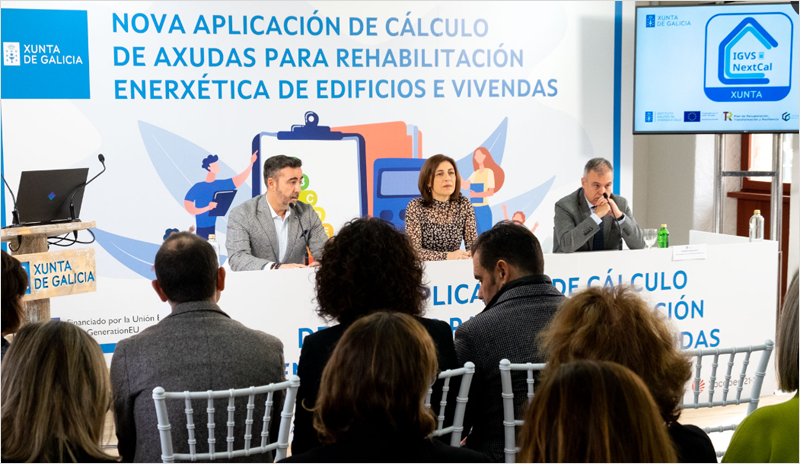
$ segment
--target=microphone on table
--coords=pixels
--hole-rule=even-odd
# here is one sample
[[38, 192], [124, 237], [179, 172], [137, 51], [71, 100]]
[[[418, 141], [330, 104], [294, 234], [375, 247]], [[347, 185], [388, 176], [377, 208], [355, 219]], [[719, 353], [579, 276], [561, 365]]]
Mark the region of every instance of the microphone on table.
[[[70, 218], [72, 222], [80, 221], [80, 219], [76, 217], [74, 203], [74, 198], [77, 193], [98, 177], [105, 172], [106, 168], [105, 163], [104, 165], [105, 158], [103, 154], [99, 154], [98, 159], [103, 167], [102, 171], [86, 182], [77, 188], [76, 188], [70, 198]], [[77, 240], [78, 232], [76, 229], [73, 233], [74, 239]]]
[[15, 227], [20, 225], [19, 214], [17, 208], [17, 203], [13, 191], [6, 180], [2, 175], [2, 179], [11, 195], [13, 201], [14, 207], [12, 214], [12, 223], [11, 227]]
[[[619, 234], [620, 234], [619, 243], [619, 250], [622, 250], [622, 233], [618, 218], [616, 216], [613, 211], [612, 207], [610, 211], [618, 228]], [[610, 200], [608, 194], [604, 191], [603, 195], [607, 202], [609, 202], [609, 207], [610, 205]]]
[[300, 238], [304, 238], [306, 246], [306, 252], [304, 256], [304, 263], [307, 267], [310, 263], [310, 252], [309, 231], [304, 228], [299, 214], [296, 210], [296, 204], [290, 202], [289, 206], [294, 213], [298, 220], [298, 222], [302, 231]]
[[[98, 177], [105, 172], [106, 168], [104, 163], [105, 159], [103, 154], [99, 154], [98, 159], [103, 166], [103, 170], [91, 179], [75, 189], [73, 193], [70, 198], [70, 217], [72, 221], [79, 221], [75, 214], [74, 199], [75, 195], [82, 189], [83, 189], [90, 183]], [[77, 233], [77, 231], [74, 232]]]
[[[13, 200], [14, 208], [12, 212], [12, 225], [9, 227], [19, 227], [20, 225], [19, 213], [18, 213], [16, 201], [13, 191], [3, 176], [2, 175], [2, 179], [9, 191]], [[17, 235], [17, 244], [18, 242], [17, 250], [12, 249], [9, 244], [9, 249], [13, 252], [18, 251], [21, 245], [21, 236]]]

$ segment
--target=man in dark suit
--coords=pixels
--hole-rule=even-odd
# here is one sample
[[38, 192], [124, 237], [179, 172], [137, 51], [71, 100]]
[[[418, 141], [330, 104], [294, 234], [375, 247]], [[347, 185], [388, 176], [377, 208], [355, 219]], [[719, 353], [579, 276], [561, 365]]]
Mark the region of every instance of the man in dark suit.
[[[468, 434], [466, 447], [485, 453], [493, 462], [504, 462], [504, 438], [502, 392], [499, 364], [502, 359], [509, 359], [512, 363], [545, 362], [544, 354], [539, 352], [537, 335], [550, 321], [564, 297], [553, 285], [549, 277], [544, 274], [544, 264], [541, 246], [535, 236], [526, 227], [508, 222], [501, 222], [479, 236], [473, 247], [473, 267], [475, 278], [480, 282], [479, 297], [486, 303], [486, 308], [475, 317], [460, 325], [455, 334], [455, 346], [459, 364], [470, 361], [475, 364], [476, 370], [472, 380], [464, 421], [464, 431]], [[524, 373], [512, 373], [515, 409], [517, 417], [521, 416], [526, 394], [526, 381]]]
[[625, 198], [612, 194], [613, 186], [613, 167], [610, 162], [602, 158], [594, 158], [587, 163], [584, 170], [584, 176], [581, 180], [582, 187], [558, 201], [555, 206], [553, 253], [569, 253], [577, 251], [621, 250], [621, 242], [623, 238], [630, 249], [641, 249], [645, 247], [642, 230], [637, 224]]
[[[172, 312], [156, 325], [118, 343], [112, 359], [110, 375], [119, 454], [123, 462], [160, 462], [161, 448], [152, 391], [157, 385], [168, 391], [205, 391], [266, 385], [285, 381], [285, 369], [282, 343], [276, 337], [248, 328], [233, 320], [217, 306], [225, 281], [225, 269], [219, 267], [215, 251], [204, 239], [190, 233], [178, 233], [168, 237], [155, 257], [156, 280], [151, 283], [160, 299], [171, 304]], [[189, 453], [184, 402], [168, 400], [167, 405], [172, 428], [171, 433], [176, 452]], [[227, 420], [227, 399], [216, 401], [215, 427], [208, 430], [215, 433], [217, 452], [226, 450]], [[206, 401], [195, 401], [195, 420], [199, 453], [208, 451]], [[234, 447], [244, 448], [245, 420], [247, 413], [247, 397], [241, 397], [235, 403]], [[270, 423], [270, 440], [277, 438], [284, 395], [276, 393]], [[255, 400], [254, 419], [259, 431], [264, 416], [266, 395], [258, 395]], [[271, 455], [253, 455], [238, 462], [271, 462]]]
[[308, 251], [316, 259], [320, 258], [322, 248], [328, 237], [317, 214], [312, 206], [298, 201], [303, 176], [301, 159], [276, 154], [266, 160], [264, 166], [264, 175], [267, 193], [251, 199], [232, 209], [229, 216], [226, 244], [232, 271], [271, 269], [286, 269], [306, 267], [304, 263]]

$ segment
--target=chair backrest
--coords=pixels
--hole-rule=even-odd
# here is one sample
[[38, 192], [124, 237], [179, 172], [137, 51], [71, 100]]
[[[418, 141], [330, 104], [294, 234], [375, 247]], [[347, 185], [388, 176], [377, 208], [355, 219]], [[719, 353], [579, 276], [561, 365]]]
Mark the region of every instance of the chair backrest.
[[[775, 343], [771, 340], [766, 340], [763, 345], [730, 348], [724, 349], [706, 349], [687, 351], [691, 356], [696, 357], [695, 370], [695, 377], [692, 388], [693, 400], [690, 404], [682, 403], [683, 408], [699, 409], [742, 404], [748, 403], [747, 416], [757, 409], [764, 377]], [[711, 366], [711, 373], [707, 401], [701, 403], [700, 398], [702, 362], [704, 357], [712, 357]], [[742, 399], [743, 389], [751, 354], [758, 351], [762, 352], [756, 369], [749, 396]], [[726, 370], [721, 400], [714, 401], [715, 388], [719, 361], [721, 355], [729, 355]], [[736, 388], [736, 395], [734, 399], [728, 398], [736, 354], [744, 354]], [[720, 426], [703, 428], [706, 433], [730, 431], [737, 429], [738, 423]], [[717, 451], [717, 456], [723, 456], [725, 451]]]
[[[451, 433], [450, 446], [460, 447], [461, 435], [462, 435], [464, 418], [471, 381], [475, 371], [475, 365], [468, 361], [462, 368], [446, 370], [438, 375], [438, 379], [444, 379], [437, 423], [437, 428], [431, 435], [437, 437]], [[443, 424], [445, 419], [445, 410], [447, 403], [447, 396], [450, 389], [449, 385], [452, 377], [462, 376], [460, 387], [456, 399], [457, 403], [453, 422], [451, 426], [443, 428]], [[431, 398], [433, 390], [431, 385], [428, 390], [425, 402], [425, 407], [431, 407]]]
[[527, 402], [530, 403], [534, 395], [534, 381], [533, 372], [544, 370], [546, 363], [522, 363], [516, 364], [512, 363], [507, 359], [502, 359], [499, 365], [502, 387], [502, 391], [504, 418], [503, 422], [504, 430], [504, 454], [506, 463], [512, 463], [516, 461], [515, 455], [520, 450], [516, 445], [516, 428], [524, 424], [524, 420], [517, 420], [514, 415], [514, 395], [512, 386], [511, 371], [527, 371]]
[[[284, 382], [263, 386], [229, 390], [190, 392], [167, 392], [161, 387], [154, 388], [152, 395], [155, 402], [162, 452], [162, 462], [209, 460], [229, 459], [257, 454], [263, 454], [276, 449], [276, 461], [286, 458], [296, 395], [301, 381], [297, 375]], [[185, 402], [186, 425], [188, 432], [189, 453], [174, 453], [172, 439], [171, 429], [166, 400], [180, 400]], [[205, 453], [198, 453], [195, 436], [192, 400], [207, 400], [208, 424], [207, 422], [209, 451]], [[228, 398], [227, 415], [227, 451], [216, 451], [214, 399]], [[248, 396], [244, 449], [234, 450], [234, 398]], [[255, 407], [255, 395], [267, 394], [265, 413], [263, 419], [260, 446], [251, 446], [253, 419], [253, 411]], [[276, 442], [269, 443], [269, 428], [272, 411], [274, 392], [286, 390], [281, 417], [279, 432]]]

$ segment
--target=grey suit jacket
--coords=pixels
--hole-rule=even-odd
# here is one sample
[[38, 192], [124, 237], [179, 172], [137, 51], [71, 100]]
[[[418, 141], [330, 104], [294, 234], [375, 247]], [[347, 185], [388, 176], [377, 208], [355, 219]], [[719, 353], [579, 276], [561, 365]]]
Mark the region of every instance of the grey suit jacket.
[[[123, 462], [161, 462], [161, 450], [157, 418], [152, 393], [153, 388], [160, 385], [167, 391], [199, 391], [244, 388], [285, 381], [285, 368], [282, 343], [276, 337], [248, 328], [228, 317], [215, 303], [200, 301], [176, 305], [169, 316], [138, 334], [119, 342], [113, 356], [110, 371], [118, 449]], [[174, 451], [189, 453], [185, 408], [183, 401], [167, 401]], [[208, 452], [207, 401], [193, 401], [195, 431], [198, 451]], [[227, 399], [215, 401], [215, 435], [217, 452], [226, 450], [227, 420]], [[235, 448], [244, 448], [245, 421], [247, 413], [247, 396], [235, 401]], [[265, 410], [266, 395], [257, 395], [255, 399], [253, 440], [257, 443]], [[270, 424], [270, 441], [276, 440], [283, 402], [283, 393], [275, 395]], [[237, 462], [272, 462], [272, 456], [258, 455], [242, 458]]]
[[[279, 262], [279, 244], [277, 235], [266, 194], [251, 199], [232, 209], [229, 216], [226, 243], [230, 266], [233, 271], [260, 270], [269, 262]], [[291, 215], [297, 215], [305, 229], [309, 231], [309, 240], [311, 255], [319, 260], [324, 244], [328, 239], [319, 217], [310, 205], [298, 201]], [[303, 232], [297, 218], [289, 216], [288, 241], [285, 256], [281, 263], [304, 263], [305, 238], [300, 236]]]
[[[591, 213], [585, 197], [583, 188], [580, 188], [571, 194], [559, 200], [555, 205], [553, 248], [553, 253], [569, 253], [579, 251], [594, 251], [593, 236], [600, 230], [600, 226], [591, 217]], [[611, 196], [619, 209], [626, 217], [619, 229], [612, 215], [608, 214], [602, 218], [604, 231], [603, 236], [604, 250], [617, 250], [619, 246], [620, 233], [630, 249], [641, 249], [645, 247], [642, 230], [636, 223], [631, 210], [624, 198], [617, 195]]]
[[[546, 274], [521, 278], [504, 285], [481, 313], [460, 325], [455, 333], [455, 347], [459, 365], [471, 360], [476, 366], [470, 389], [464, 420], [464, 433], [472, 429], [465, 447], [487, 454], [492, 462], [503, 462], [504, 454], [503, 400], [499, 364], [502, 359], [507, 358], [513, 363], [545, 363], [545, 356], [538, 348], [537, 335], [549, 324], [558, 307], [566, 299], [552, 284]], [[520, 418], [525, 404], [527, 387], [525, 372], [516, 372], [511, 374], [516, 417]]]

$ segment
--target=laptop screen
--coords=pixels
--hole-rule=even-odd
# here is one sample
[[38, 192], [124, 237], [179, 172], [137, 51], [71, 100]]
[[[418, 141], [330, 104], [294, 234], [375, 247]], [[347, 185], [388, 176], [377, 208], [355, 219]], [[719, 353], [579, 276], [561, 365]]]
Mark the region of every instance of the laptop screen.
[[70, 221], [70, 197], [75, 194], [73, 201], [75, 209], [75, 218], [79, 217], [83, 196], [84, 189], [80, 188], [86, 182], [89, 168], [31, 171], [22, 171], [17, 198], [17, 206], [21, 224], [46, 224], [56, 222]]

